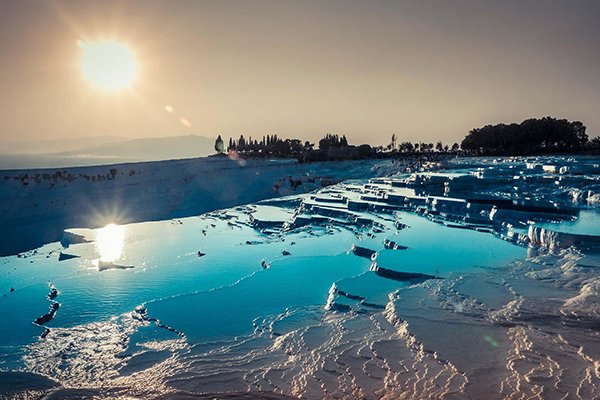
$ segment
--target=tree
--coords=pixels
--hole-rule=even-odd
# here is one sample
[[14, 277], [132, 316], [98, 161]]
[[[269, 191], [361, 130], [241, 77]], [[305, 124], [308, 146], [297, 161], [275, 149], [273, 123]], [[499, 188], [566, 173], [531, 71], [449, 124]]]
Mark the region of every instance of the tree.
[[397, 139], [395, 133], [393, 133], [391, 137], [390, 148], [392, 151], [396, 149], [397, 145]]
[[246, 144], [246, 141], [243, 135], [244, 134], [241, 134], [239, 140], [238, 139], [238, 144], [241, 149], [245, 149], [244, 148]]
[[411, 142], [405, 141], [407, 142], [402, 142], [399, 146], [399, 148], [400, 152], [405, 153], [409, 153], [413, 152], [414, 148], [413, 144]]
[[223, 153], [224, 151], [224, 143], [220, 135], [219, 134], [217, 138], [215, 141], [215, 145], [214, 146], [216, 152], [217, 150], [217, 153]]
[[583, 149], [588, 139], [585, 126], [579, 121], [571, 122], [565, 119], [557, 119], [550, 117], [545, 117], [541, 119], [529, 119], [519, 123], [489, 125], [479, 128], [472, 129], [461, 143], [461, 149], [483, 154], [513, 154], [518, 155], [576, 151]]
[[600, 137], [595, 137], [587, 142], [585, 148], [591, 150], [600, 150]]
[[374, 152], [371, 146], [367, 144], [363, 144], [358, 146], [358, 156], [361, 158], [368, 158], [373, 156]]
[[319, 149], [327, 152], [330, 148], [334, 148], [347, 147], [348, 143], [345, 135], [341, 138], [336, 134], [326, 134], [319, 142]]
[[340, 140], [340, 147], [344, 147], [348, 146], [348, 142], [345, 135], [344, 134]]
[[438, 141], [435, 146], [436, 151], [438, 152], [442, 152], [443, 150], [443, 143], [440, 141]]

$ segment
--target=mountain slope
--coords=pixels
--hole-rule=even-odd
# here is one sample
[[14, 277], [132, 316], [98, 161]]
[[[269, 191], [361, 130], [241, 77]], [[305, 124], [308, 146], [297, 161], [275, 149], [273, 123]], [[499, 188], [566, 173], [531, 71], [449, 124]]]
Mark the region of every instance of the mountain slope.
[[94, 136], [92, 137], [68, 138], [46, 139], [32, 139], [9, 141], [1, 143], [0, 148], [0, 154], [19, 155], [48, 154], [48, 153], [72, 151], [83, 148], [90, 148], [110, 144], [114, 145], [128, 141], [128, 139], [117, 136]]
[[93, 157], [102, 157], [123, 158], [133, 160], [144, 161], [174, 159], [184, 158], [203, 157], [214, 153], [214, 139], [195, 135], [184, 136], [135, 139], [119, 143], [109, 143], [95, 146], [60, 152], [53, 153], [52, 156], [65, 157], [74, 157], [78, 156]]

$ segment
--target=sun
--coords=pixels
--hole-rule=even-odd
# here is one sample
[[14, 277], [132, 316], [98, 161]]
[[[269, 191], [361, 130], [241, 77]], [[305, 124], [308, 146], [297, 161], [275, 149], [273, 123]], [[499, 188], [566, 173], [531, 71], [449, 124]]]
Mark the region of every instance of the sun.
[[137, 77], [138, 69], [138, 64], [134, 53], [124, 44], [118, 41], [107, 40], [103, 41], [86, 42], [80, 41], [77, 43], [81, 50], [80, 68], [84, 77], [93, 87], [107, 91], [116, 91], [127, 88], [134, 82]]

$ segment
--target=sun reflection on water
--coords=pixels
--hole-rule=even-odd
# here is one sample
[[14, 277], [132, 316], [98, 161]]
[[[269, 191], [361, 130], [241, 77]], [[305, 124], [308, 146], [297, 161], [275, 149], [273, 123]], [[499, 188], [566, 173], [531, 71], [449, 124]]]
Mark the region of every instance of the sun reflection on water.
[[109, 263], [118, 260], [121, 256], [122, 253], [125, 235], [125, 228], [122, 226], [113, 224], [109, 224], [102, 228], [98, 229], [96, 240], [96, 248], [100, 256], [100, 261]]

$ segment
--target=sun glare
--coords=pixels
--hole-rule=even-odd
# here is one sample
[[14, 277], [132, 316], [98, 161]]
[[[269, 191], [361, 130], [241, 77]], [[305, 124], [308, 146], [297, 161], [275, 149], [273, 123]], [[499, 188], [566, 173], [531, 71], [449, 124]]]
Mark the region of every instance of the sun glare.
[[123, 250], [125, 235], [125, 230], [123, 226], [113, 224], [109, 224], [102, 228], [98, 229], [96, 240], [96, 247], [99, 254], [101, 262], [114, 262], [120, 258]]
[[99, 89], [109, 91], [117, 91], [129, 87], [137, 77], [138, 66], [135, 55], [126, 45], [117, 41], [105, 41], [87, 42], [79, 41], [78, 44], [81, 50], [80, 68], [85, 79], [93, 86]]

